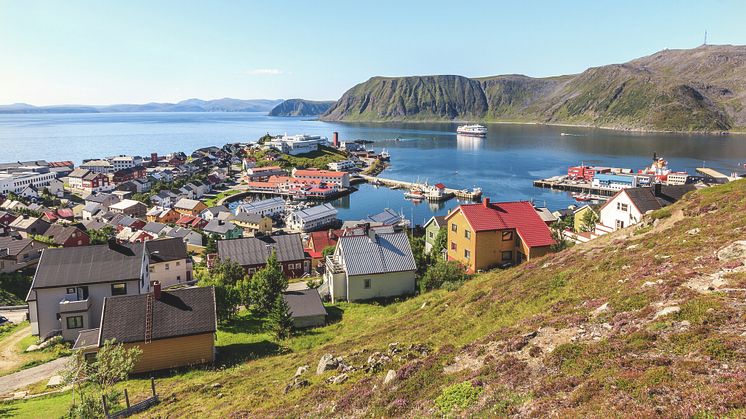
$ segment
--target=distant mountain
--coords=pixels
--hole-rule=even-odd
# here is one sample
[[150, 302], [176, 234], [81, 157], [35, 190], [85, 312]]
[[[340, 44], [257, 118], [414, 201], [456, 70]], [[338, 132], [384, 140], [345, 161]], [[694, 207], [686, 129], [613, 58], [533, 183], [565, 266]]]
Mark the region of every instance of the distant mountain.
[[0, 114], [37, 113], [96, 113], [119, 112], [268, 112], [284, 100], [278, 99], [271, 100], [265, 99], [259, 99], [245, 100], [224, 98], [213, 100], [188, 99], [177, 103], [118, 104], [114, 105], [97, 106], [79, 105], [66, 105], [44, 106], [39, 107], [23, 103], [18, 103], [10, 105], [0, 105]]
[[574, 124], [622, 129], [674, 131], [722, 131], [746, 129], [746, 46], [709, 45], [687, 50], [666, 50], [625, 63], [591, 68], [579, 74], [545, 78], [534, 78], [521, 75], [507, 75], [472, 79], [455, 75], [400, 77], [375, 77], [348, 90], [321, 118], [330, 121], [383, 121], [400, 120], [423, 121], [493, 121]]
[[270, 116], [317, 116], [325, 113], [330, 107], [336, 103], [335, 101], [315, 101], [300, 99], [289, 99], [281, 103], [272, 109], [269, 113]]

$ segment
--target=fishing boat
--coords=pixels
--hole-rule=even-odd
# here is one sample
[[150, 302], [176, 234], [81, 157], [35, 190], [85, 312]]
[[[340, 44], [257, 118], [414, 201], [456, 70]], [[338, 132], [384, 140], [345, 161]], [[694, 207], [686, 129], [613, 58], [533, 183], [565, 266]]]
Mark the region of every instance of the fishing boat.
[[592, 196], [588, 194], [578, 193], [573, 193], [572, 196], [576, 201], [581, 202], [585, 202], [593, 200]]
[[457, 128], [457, 134], [467, 136], [482, 137], [486, 136], [487, 132], [487, 127], [477, 124], [468, 124], [466, 125], [462, 125]]
[[418, 190], [412, 190], [404, 193], [404, 197], [408, 199], [415, 200], [422, 200], [426, 199], [426, 197], [424, 193]]
[[478, 187], [475, 187], [470, 190], [468, 189], [464, 189], [456, 191], [455, 194], [457, 198], [469, 200], [477, 200], [481, 197], [482, 193], [482, 189]]
[[383, 161], [389, 161], [390, 159], [390, 154], [384, 147], [381, 152], [379, 156], [379, 159]]

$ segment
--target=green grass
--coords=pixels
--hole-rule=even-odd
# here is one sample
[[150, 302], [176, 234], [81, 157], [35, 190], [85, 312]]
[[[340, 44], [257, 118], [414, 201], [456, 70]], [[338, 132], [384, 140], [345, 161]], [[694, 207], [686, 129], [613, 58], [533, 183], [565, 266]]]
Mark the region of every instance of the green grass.
[[261, 160], [269, 153], [266, 151], [259, 151], [255, 152], [254, 156], [260, 166], [266, 166], [279, 165], [286, 169], [299, 168], [311, 168], [326, 169], [329, 163], [340, 161], [347, 159], [347, 155], [345, 153], [329, 147], [320, 146], [319, 151], [292, 156], [293, 155], [282, 154], [279, 160], [275, 161]]
[[212, 207], [217, 205], [218, 201], [227, 197], [230, 196], [237, 194], [240, 191], [236, 190], [229, 190], [218, 193], [214, 198], [211, 198], [205, 201], [205, 205], [208, 207]]
[[[71, 352], [69, 343], [60, 343], [53, 345], [41, 350], [30, 352], [24, 352], [30, 345], [38, 343], [38, 337], [29, 334], [16, 343], [14, 350], [19, 354], [20, 363], [14, 367], [3, 370], [0, 370], [0, 376], [6, 375], [18, 371], [36, 366], [70, 354]], [[18, 325], [28, 326], [28, 322], [24, 322]]]
[[32, 399], [22, 401], [4, 402], [0, 402], [0, 417], [11, 417], [19, 419], [37, 419], [42, 415], [48, 418], [56, 418], [63, 417], [66, 413], [70, 404], [71, 396], [68, 392], [48, 396], [44, 396]]

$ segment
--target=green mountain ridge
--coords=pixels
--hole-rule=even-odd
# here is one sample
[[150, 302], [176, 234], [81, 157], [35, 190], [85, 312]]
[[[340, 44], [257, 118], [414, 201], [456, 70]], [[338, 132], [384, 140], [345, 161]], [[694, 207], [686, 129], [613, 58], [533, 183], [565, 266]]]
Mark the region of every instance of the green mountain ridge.
[[739, 130], [746, 126], [746, 46], [708, 45], [688, 50], [666, 50], [625, 63], [590, 68], [580, 74], [542, 78], [534, 78], [522, 75], [505, 75], [472, 79], [456, 75], [396, 77], [374, 77], [349, 89], [321, 118], [328, 121], [451, 121], [526, 122], [556, 124], [571, 124], [633, 130], [720, 132]]
[[318, 116], [324, 114], [336, 101], [316, 101], [301, 99], [288, 99], [277, 105], [269, 112], [269, 116]]

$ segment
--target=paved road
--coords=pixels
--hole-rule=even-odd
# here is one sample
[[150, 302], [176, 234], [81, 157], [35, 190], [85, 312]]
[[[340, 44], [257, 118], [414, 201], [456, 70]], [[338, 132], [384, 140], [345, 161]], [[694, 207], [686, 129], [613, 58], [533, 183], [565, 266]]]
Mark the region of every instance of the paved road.
[[17, 310], [0, 310], [0, 315], [4, 316], [14, 323], [19, 323], [26, 320], [27, 309], [21, 309]]
[[4, 394], [11, 393], [17, 390], [28, 386], [43, 380], [46, 381], [53, 376], [61, 372], [64, 368], [70, 357], [63, 357], [38, 366], [23, 370], [15, 373], [0, 377], [0, 394]]
[[308, 288], [305, 281], [299, 281], [301, 282], [290, 283], [288, 286], [287, 290], [290, 291], [297, 291], [304, 290]]

